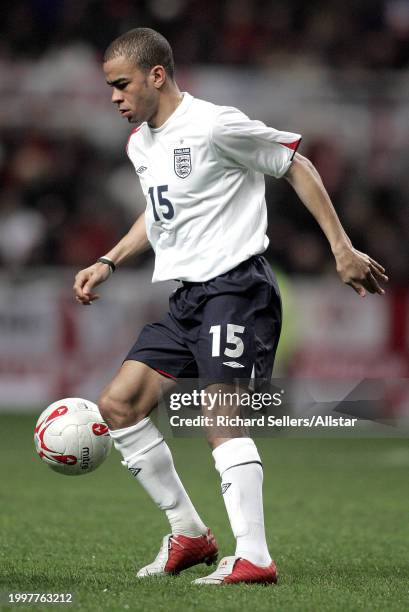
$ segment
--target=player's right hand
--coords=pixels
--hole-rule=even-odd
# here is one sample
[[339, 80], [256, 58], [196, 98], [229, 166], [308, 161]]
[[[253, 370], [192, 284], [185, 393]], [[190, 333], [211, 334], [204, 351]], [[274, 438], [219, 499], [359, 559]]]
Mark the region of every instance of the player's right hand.
[[99, 299], [100, 296], [92, 291], [94, 288], [106, 280], [110, 275], [110, 270], [108, 265], [104, 263], [98, 262], [91, 266], [78, 272], [75, 277], [75, 282], [73, 287], [75, 298], [78, 302], [84, 305], [90, 305], [94, 300]]

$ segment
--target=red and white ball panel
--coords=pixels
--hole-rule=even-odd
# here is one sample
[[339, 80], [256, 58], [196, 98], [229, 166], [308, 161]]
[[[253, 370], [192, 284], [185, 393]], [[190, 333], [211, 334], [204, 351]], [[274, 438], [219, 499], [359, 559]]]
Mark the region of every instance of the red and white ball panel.
[[36, 450], [41, 459], [57, 472], [69, 475], [80, 475], [93, 471], [105, 460], [111, 449], [112, 444], [107, 425], [103, 420], [96, 404], [81, 398], [66, 398], [55, 402], [44, 410], [37, 421], [34, 436]]

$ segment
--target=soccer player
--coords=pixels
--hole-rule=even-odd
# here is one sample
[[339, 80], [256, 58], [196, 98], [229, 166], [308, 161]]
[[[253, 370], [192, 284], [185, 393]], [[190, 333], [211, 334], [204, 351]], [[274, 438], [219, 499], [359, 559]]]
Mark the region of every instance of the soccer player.
[[[126, 260], [152, 246], [156, 255], [153, 282], [176, 279], [183, 284], [170, 296], [169, 311], [160, 322], [145, 326], [112, 382], [105, 389], [97, 403], [128, 469], [170, 521], [171, 534], [165, 536], [156, 559], [138, 571], [138, 577], [173, 574], [199, 563], [213, 564], [219, 554], [215, 538], [198, 514], [176, 472], [169, 448], [149, 416], [156, 405], [164, 385], [170, 390], [180, 378], [196, 377], [214, 383], [232, 384], [239, 370], [241, 378], [270, 378], [281, 325], [281, 304], [276, 280], [262, 255], [269, 243], [266, 235], [267, 219], [263, 174], [286, 179], [318, 222], [328, 240], [340, 279], [363, 297], [367, 292], [383, 294], [382, 282], [387, 280], [383, 266], [353, 247], [340, 222], [315, 167], [296, 151], [302, 136], [268, 127], [259, 121], [252, 120], [235, 108], [218, 106], [181, 92], [175, 80], [172, 50], [166, 39], [154, 30], [137, 27], [114, 40], [105, 52], [103, 67], [116, 110], [135, 126], [126, 149], [139, 177], [147, 203], [146, 210], [111, 251], [75, 276], [74, 292], [77, 300], [87, 306], [99, 297], [94, 288], [108, 279], [111, 273]], [[223, 558], [215, 572], [194, 582], [212, 585], [242, 582], [276, 583], [276, 567], [266, 544], [262, 498], [262, 464], [254, 441], [245, 435], [226, 437], [210, 429], [206, 432], [222, 482], [222, 493], [236, 543], [235, 555]]]

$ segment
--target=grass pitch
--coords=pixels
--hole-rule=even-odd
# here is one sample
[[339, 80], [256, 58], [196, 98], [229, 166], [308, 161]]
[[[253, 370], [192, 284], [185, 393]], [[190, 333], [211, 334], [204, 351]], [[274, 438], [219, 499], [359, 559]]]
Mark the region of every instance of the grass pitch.
[[[177, 577], [138, 580], [134, 577], [135, 569], [152, 560], [168, 527], [162, 513], [153, 506], [144, 492], [121, 465], [119, 455], [114, 450], [104, 465], [93, 474], [77, 478], [58, 475], [42, 464], [34, 452], [32, 437], [35, 418], [27, 416], [0, 416], [1, 438], [1, 543], [0, 560], [3, 597], [2, 611], [16, 608], [5, 603], [5, 592], [74, 592], [74, 605], [57, 606], [70, 610], [99, 611], [218, 611], [235, 612], [239, 610], [292, 612], [371, 611], [405, 611], [409, 609], [409, 581], [408, 558], [409, 443], [402, 439], [258, 439], [257, 443], [264, 462], [265, 517], [270, 549], [279, 567], [279, 584], [275, 586], [242, 585], [217, 588], [192, 586], [191, 581], [209, 571], [204, 565], [186, 571]], [[177, 468], [204, 521], [211, 526], [219, 542], [221, 556], [234, 553], [234, 541], [230, 531], [211, 455], [204, 441], [199, 439], [169, 440]], [[26, 610], [51, 610], [54, 606], [25, 606]]]

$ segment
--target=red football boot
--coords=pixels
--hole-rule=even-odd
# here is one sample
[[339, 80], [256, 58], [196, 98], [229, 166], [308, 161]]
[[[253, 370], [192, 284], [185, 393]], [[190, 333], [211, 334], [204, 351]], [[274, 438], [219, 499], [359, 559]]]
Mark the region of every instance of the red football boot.
[[158, 554], [154, 561], [150, 564], [140, 569], [136, 576], [141, 578], [154, 575], [158, 576], [162, 575], [177, 574], [183, 570], [198, 564], [203, 563], [209, 565], [213, 564], [217, 561], [218, 551], [217, 543], [210, 529], [208, 529], [207, 533], [198, 537], [190, 537], [182, 535], [175, 535], [169, 534], [163, 538], [162, 544]]
[[216, 571], [209, 575], [195, 580], [192, 584], [204, 584], [217, 585], [237, 583], [254, 583], [269, 584], [277, 582], [277, 569], [274, 561], [267, 567], [258, 566], [245, 559], [235, 556], [223, 557], [220, 562]]

